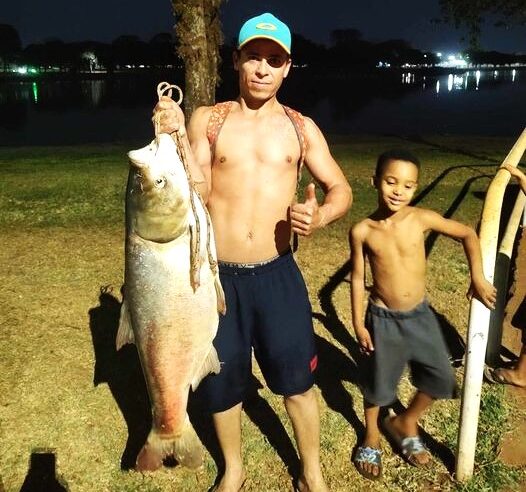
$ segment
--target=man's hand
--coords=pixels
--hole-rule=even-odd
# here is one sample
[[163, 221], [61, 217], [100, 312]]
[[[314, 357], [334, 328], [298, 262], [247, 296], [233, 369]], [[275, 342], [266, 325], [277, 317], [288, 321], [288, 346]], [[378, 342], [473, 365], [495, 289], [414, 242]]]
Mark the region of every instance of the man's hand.
[[371, 337], [370, 332], [365, 328], [359, 328], [354, 330], [355, 331], [358, 342], [360, 346], [360, 351], [366, 355], [370, 355], [374, 350], [374, 346]]
[[177, 131], [182, 137], [186, 133], [185, 126], [185, 121], [184, 114], [179, 105], [168, 96], [162, 96], [153, 111], [153, 117], [152, 119], [156, 134], [165, 133], [170, 134]]
[[291, 208], [291, 223], [293, 232], [294, 232], [302, 236], [310, 236], [316, 229], [321, 227], [325, 224], [324, 220], [325, 218], [317, 201], [315, 191], [315, 183], [310, 183], [305, 190], [305, 199], [304, 203], [296, 203]]
[[489, 309], [495, 309], [496, 298], [497, 292], [496, 288], [489, 281], [484, 278], [480, 280], [472, 280], [471, 284], [466, 295], [470, 301], [473, 296], [482, 303]]

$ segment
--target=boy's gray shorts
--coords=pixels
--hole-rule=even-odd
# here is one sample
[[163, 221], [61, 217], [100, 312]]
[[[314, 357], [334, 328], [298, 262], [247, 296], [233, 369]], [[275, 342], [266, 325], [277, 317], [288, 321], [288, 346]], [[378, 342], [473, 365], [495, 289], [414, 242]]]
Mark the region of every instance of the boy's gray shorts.
[[449, 361], [449, 353], [436, 317], [425, 299], [421, 304], [409, 311], [396, 311], [383, 308], [370, 302], [366, 311], [365, 325], [371, 334], [375, 349], [373, 353], [365, 358], [362, 388], [365, 400], [373, 404], [381, 406], [391, 404], [396, 398], [398, 384], [406, 365], [409, 363], [413, 385], [419, 390], [436, 399], [451, 398], [455, 395], [456, 385], [453, 370]]

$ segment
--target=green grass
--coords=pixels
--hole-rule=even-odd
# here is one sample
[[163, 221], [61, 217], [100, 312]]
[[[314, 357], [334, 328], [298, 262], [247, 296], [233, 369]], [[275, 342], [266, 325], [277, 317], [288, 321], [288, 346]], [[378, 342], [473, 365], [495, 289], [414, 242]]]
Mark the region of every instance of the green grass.
[[[169, 466], [149, 476], [121, 470], [121, 461], [129, 434], [126, 421], [132, 414], [125, 408], [135, 397], [133, 351], [115, 355], [112, 346], [116, 306], [99, 297], [101, 286], [112, 285], [116, 301], [123, 277], [124, 191], [127, 173], [127, 151], [141, 144], [126, 146], [93, 146], [46, 148], [0, 148], [0, 342], [2, 349], [0, 387], [0, 475], [6, 492], [18, 491], [27, 473], [30, 453], [39, 448], [52, 449], [57, 459], [57, 472], [72, 492], [115, 491], [207, 490], [216, 478], [216, 464], [208, 453], [204, 469], [197, 473]], [[427, 470], [412, 469], [383, 441], [385, 470], [382, 482], [370, 483], [359, 477], [348, 457], [357, 440], [357, 422], [363, 420], [360, 391], [355, 384], [348, 284], [345, 280], [329, 288], [328, 281], [349, 258], [347, 238], [348, 227], [374, 210], [377, 195], [369, 183], [377, 154], [391, 147], [409, 147], [423, 162], [419, 192], [425, 191], [446, 169], [453, 168], [418, 204], [444, 213], [452, 206], [468, 179], [477, 178], [452, 212], [452, 217], [476, 227], [489, 178], [513, 144], [511, 139], [438, 137], [410, 141], [392, 137], [331, 137], [331, 149], [354, 188], [355, 202], [349, 215], [308, 240], [301, 240], [297, 259], [305, 275], [315, 315], [315, 329], [323, 346], [325, 370], [318, 383], [321, 420], [321, 460], [331, 491], [497, 490], [507, 487], [511, 490], [521, 474], [496, 460], [500, 439], [507, 426], [508, 412], [501, 388], [484, 389], [474, 477], [468, 484], [457, 484], [440, 458]], [[468, 273], [461, 245], [439, 237], [430, 253], [428, 275], [429, 296], [435, 309], [462, 335], [466, 334], [468, 306], [464, 296], [468, 286]], [[290, 491], [291, 478], [274, 445], [276, 439], [262, 432], [247, 414], [243, 415], [243, 448], [248, 476], [246, 491]], [[460, 400], [436, 402], [421, 424], [437, 443], [455, 452]], [[259, 393], [268, 403], [264, 415], [280, 418], [285, 430], [274, 429], [282, 449], [292, 449], [292, 430], [280, 399], [264, 388]], [[413, 391], [406, 377], [400, 385], [400, 400], [407, 405]], [[310, 180], [305, 172], [302, 187]], [[257, 368], [255, 376], [264, 382]]]

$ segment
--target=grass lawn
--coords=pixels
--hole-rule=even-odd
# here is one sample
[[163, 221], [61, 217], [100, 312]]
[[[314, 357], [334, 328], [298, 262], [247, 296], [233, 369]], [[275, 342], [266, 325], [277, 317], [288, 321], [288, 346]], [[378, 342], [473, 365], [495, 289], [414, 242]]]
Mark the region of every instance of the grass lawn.
[[[17, 491], [32, 481], [29, 464], [32, 453], [44, 453], [56, 458], [56, 473], [70, 492], [117, 491], [206, 491], [216, 478], [218, 453], [208, 418], [196, 410], [191, 415], [208, 452], [204, 469], [196, 473], [170, 464], [154, 474], [144, 475], [129, 470], [148, 430], [148, 404], [135, 349], [129, 346], [116, 354], [114, 346], [124, 262], [123, 198], [128, 168], [126, 152], [147, 142], [125, 146], [0, 148], [0, 332], [1, 352], [0, 395], [0, 490]], [[515, 141], [502, 138], [433, 137], [414, 139], [360, 136], [331, 138], [331, 148], [354, 189], [355, 203], [349, 215], [309, 240], [301, 240], [297, 257], [309, 289], [319, 350], [318, 394], [321, 412], [321, 460], [331, 491], [505, 490], [511, 490], [523, 471], [508, 469], [496, 459], [500, 437], [507, 427], [507, 408], [501, 387], [484, 387], [474, 480], [462, 486], [452, 480], [460, 401], [438, 401], [422, 422], [425, 439], [434, 456], [434, 464], [425, 470], [412, 468], [384, 441], [384, 479], [374, 483], [361, 478], [350, 461], [350, 454], [363, 433], [361, 396], [357, 385], [357, 347], [350, 324], [347, 233], [350, 225], [373, 211], [377, 195], [369, 183], [377, 154], [389, 148], [407, 147], [419, 156], [423, 165], [417, 203], [476, 227], [487, 184]], [[246, 405], [243, 417], [243, 450], [248, 476], [245, 491], [292, 491], [291, 475], [297, 473], [298, 463], [289, 422], [280, 399], [263, 387]], [[428, 295], [442, 322], [454, 358], [459, 384], [462, 379], [463, 340], [468, 320], [468, 304], [464, 296], [468, 286], [468, 270], [461, 245], [447, 238], [429, 238]], [[396, 409], [408, 403], [413, 389], [404, 376]], [[263, 379], [256, 368], [255, 385], [263, 386]]]

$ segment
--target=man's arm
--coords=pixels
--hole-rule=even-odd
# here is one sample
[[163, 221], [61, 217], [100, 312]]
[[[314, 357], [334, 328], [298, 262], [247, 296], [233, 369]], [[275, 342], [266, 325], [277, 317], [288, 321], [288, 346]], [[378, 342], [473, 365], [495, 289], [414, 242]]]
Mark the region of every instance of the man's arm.
[[211, 156], [206, 131], [210, 107], [201, 107], [196, 109], [192, 115], [187, 130], [184, 115], [180, 107], [170, 98], [163, 95], [155, 107], [153, 120], [158, 122], [156, 128], [159, 133], [177, 133], [183, 147], [183, 151], [195, 186], [206, 203], [211, 187]]
[[321, 186], [325, 194], [323, 205], [319, 205], [316, 199], [313, 184], [308, 186], [305, 195], [305, 202], [293, 205], [291, 212], [292, 227], [294, 232], [304, 236], [308, 236], [317, 229], [343, 216], [349, 209], [352, 203], [352, 190], [342, 171], [331, 154], [326, 140], [321, 131], [310, 118], [305, 118], [306, 153], [305, 158], [305, 164], [314, 178]]
[[363, 223], [359, 223], [352, 228], [349, 234], [349, 240], [351, 252], [351, 297], [352, 321], [355, 333], [361, 349], [365, 354], [374, 351], [374, 346], [369, 331], [365, 328], [364, 321], [365, 280], [365, 258], [363, 252], [363, 245], [364, 227]]
[[471, 284], [467, 294], [468, 298], [474, 296], [487, 307], [494, 310], [496, 299], [496, 288], [485, 278], [483, 270], [480, 243], [476, 232], [470, 227], [454, 220], [448, 219], [433, 211], [424, 209], [417, 209], [423, 222], [424, 230], [432, 230], [444, 234], [452, 238], [462, 241], [463, 246], [470, 270], [471, 280]]

